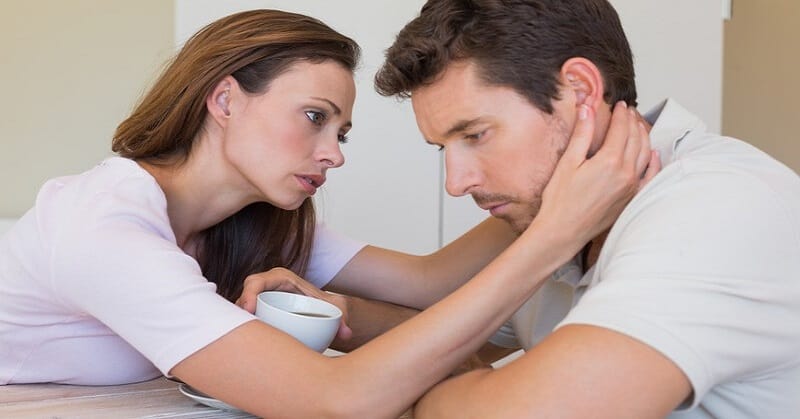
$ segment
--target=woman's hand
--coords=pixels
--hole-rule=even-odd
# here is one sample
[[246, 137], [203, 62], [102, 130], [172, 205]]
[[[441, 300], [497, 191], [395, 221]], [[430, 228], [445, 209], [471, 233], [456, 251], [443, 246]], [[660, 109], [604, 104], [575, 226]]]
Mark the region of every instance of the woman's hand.
[[278, 267], [265, 272], [251, 275], [245, 279], [241, 296], [235, 301], [237, 305], [251, 313], [255, 313], [258, 294], [264, 291], [283, 291], [305, 295], [323, 300], [335, 305], [343, 312], [342, 321], [337, 334], [337, 339], [348, 340], [352, 335], [352, 331], [347, 324], [348, 311], [347, 300], [344, 296], [323, 291], [288, 269]]
[[543, 193], [542, 207], [535, 221], [551, 223], [558, 229], [569, 228], [576, 246], [581, 246], [611, 226], [628, 203], [639, 190], [660, 171], [661, 166], [658, 154], [651, 150], [648, 133], [636, 111], [627, 107], [623, 101], [615, 105], [603, 145], [593, 156], [587, 157], [594, 133], [595, 113], [589, 104], [582, 105], [577, 122], [568, 146]]

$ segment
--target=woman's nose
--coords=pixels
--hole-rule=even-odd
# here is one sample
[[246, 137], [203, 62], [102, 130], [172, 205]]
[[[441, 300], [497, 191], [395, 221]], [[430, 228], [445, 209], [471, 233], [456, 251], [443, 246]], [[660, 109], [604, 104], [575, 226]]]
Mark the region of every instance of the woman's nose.
[[333, 145], [327, 145], [320, 150], [319, 151], [319, 160], [323, 163], [325, 167], [330, 168], [335, 168], [340, 167], [345, 163], [345, 158], [341, 150], [338, 135], [336, 137], [336, 141], [331, 144]]

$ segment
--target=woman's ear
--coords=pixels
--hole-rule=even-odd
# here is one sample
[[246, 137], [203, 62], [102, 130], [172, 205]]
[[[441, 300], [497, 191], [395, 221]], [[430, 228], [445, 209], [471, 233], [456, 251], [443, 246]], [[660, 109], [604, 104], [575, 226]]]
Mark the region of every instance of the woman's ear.
[[604, 83], [602, 75], [600, 71], [595, 64], [586, 58], [578, 57], [568, 59], [562, 66], [560, 74], [561, 82], [564, 87], [562, 95], [572, 95], [572, 98], [562, 97], [562, 99], [574, 99], [576, 108], [585, 103], [589, 104], [596, 110], [598, 106], [604, 102], [603, 98], [604, 94]]
[[225, 126], [227, 120], [231, 114], [230, 110], [231, 98], [231, 89], [235, 86], [236, 80], [231, 76], [227, 76], [219, 81], [212, 91], [208, 96], [206, 100], [206, 105], [210, 116], [216, 120], [221, 126]]

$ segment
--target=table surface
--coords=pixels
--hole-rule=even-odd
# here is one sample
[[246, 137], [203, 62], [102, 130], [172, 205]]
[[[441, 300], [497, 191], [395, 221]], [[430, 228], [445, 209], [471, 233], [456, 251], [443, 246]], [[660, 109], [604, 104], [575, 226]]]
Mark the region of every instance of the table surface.
[[[146, 382], [115, 386], [81, 386], [50, 384], [32, 384], [0, 386], [0, 418], [45, 418], [49, 419], [86, 418], [113, 418], [117, 419], [132, 418], [201, 418], [226, 419], [255, 417], [244, 413], [219, 410], [198, 403], [179, 392], [177, 383], [162, 377]], [[411, 412], [407, 412], [399, 419], [412, 419]]]

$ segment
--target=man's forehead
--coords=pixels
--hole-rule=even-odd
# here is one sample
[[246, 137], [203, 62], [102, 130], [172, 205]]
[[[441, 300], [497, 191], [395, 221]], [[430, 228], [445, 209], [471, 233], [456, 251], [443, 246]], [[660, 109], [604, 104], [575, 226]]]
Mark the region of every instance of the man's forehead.
[[417, 122], [424, 134], [429, 135], [444, 136], [463, 129], [482, 117], [483, 109], [479, 94], [484, 87], [477, 84], [478, 80], [471, 66], [465, 63], [453, 63], [438, 77], [432, 82], [411, 91], [411, 101]]
[[475, 67], [461, 65], [448, 69], [436, 82], [414, 90], [411, 95], [412, 105], [419, 129], [429, 142], [438, 142], [468, 131], [478, 126], [495, 122], [531, 112], [542, 113], [537, 107], [511, 87], [487, 83], [475, 71]]

